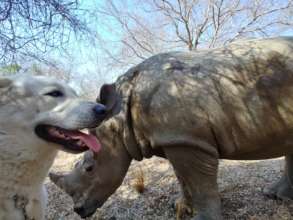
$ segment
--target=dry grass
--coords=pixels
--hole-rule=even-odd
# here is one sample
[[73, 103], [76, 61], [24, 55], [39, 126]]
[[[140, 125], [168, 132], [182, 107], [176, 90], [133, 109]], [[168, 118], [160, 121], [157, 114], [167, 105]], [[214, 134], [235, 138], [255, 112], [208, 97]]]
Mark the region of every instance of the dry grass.
[[145, 190], [145, 182], [144, 173], [142, 168], [139, 164], [138, 167], [133, 177], [133, 182], [132, 184], [135, 190], [139, 193], [143, 193]]
[[[122, 185], [108, 200], [103, 207], [98, 210], [94, 216], [87, 219], [94, 220], [110, 219], [113, 220], [170, 220], [175, 220], [176, 218], [174, 203], [179, 194], [179, 186], [171, 166], [166, 160], [158, 158], [153, 158], [139, 162], [133, 162], [127, 175]], [[268, 186], [280, 177], [283, 167], [283, 160], [279, 159], [274, 160], [260, 161], [231, 161], [225, 160], [220, 162], [219, 176], [218, 180], [222, 201], [224, 219], [233, 220], [293, 220], [293, 202], [289, 201], [281, 201], [269, 199], [262, 194], [262, 188]], [[72, 210], [72, 200], [51, 183], [48, 180], [46, 184], [49, 192], [49, 207], [47, 220], [81, 220]], [[71, 169], [76, 158], [74, 156], [62, 153], [57, 159], [52, 169], [55, 171], [65, 171]], [[143, 176], [143, 183], [144, 194], [138, 193], [137, 189], [133, 185], [136, 175]], [[139, 174], [138, 163], [143, 169], [143, 175]], [[140, 177], [136, 180], [141, 184], [142, 181]], [[190, 220], [190, 217], [185, 218]]]

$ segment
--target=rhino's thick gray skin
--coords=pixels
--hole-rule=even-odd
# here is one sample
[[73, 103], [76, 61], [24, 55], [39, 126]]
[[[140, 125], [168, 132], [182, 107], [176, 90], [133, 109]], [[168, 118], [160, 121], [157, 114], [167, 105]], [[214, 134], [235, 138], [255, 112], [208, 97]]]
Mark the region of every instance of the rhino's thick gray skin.
[[52, 180], [73, 196], [76, 211], [83, 217], [90, 215], [112, 194], [121, 183], [132, 159], [140, 160], [156, 155], [164, 156], [171, 162], [182, 187], [183, 197], [181, 201], [198, 209], [197, 219], [211, 220], [222, 219], [220, 201], [217, 184], [218, 159], [265, 159], [286, 156], [286, 170], [281, 180], [265, 193], [280, 197], [293, 198], [292, 182], [293, 124], [293, 37], [245, 41], [222, 48], [197, 52], [175, 52], [155, 55], [130, 70], [115, 82], [116, 92], [113, 85], [106, 85], [101, 89], [100, 102], [108, 106], [108, 120], [104, 121], [95, 132], [102, 143], [104, 149], [97, 155], [87, 154], [71, 173], [65, 176], [51, 175]]

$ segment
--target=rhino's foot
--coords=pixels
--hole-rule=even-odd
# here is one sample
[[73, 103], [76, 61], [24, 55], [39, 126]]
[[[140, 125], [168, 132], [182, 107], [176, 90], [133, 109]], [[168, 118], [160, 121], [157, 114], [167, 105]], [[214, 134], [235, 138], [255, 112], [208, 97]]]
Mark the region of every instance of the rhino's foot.
[[197, 211], [184, 197], [180, 197], [175, 201], [176, 215], [176, 220], [178, 220], [185, 219], [186, 215], [190, 215], [195, 216], [190, 219], [194, 220], [223, 220], [222, 216], [215, 210], [211, 210], [210, 212], [202, 211]]
[[279, 181], [275, 183], [271, 186], [263, 190], [264, 194], [270, 198], [275, 199], [279, 199], [286, 200], [290, 199], [293, 200], [293, 187], [289, 180], [287, 176], [284, 175]]
[[194, 208], [193, 208], [191, 203], [186, 200], [185, 197], [179, 197], [175, 202], [176, 216], [176, 220], [178, 220], [182, 219], [183, 216], [187, 215], [191, 215], [195, 213], [196, 212]]
[[199, 212], [199, 214], [192, 218], [191, 220], [223, 220], [223, 218], [221, 216], [217, 218], [218, 217], [214, 218], [211, 218], [208, 216], [204, 214], [200, 214]]

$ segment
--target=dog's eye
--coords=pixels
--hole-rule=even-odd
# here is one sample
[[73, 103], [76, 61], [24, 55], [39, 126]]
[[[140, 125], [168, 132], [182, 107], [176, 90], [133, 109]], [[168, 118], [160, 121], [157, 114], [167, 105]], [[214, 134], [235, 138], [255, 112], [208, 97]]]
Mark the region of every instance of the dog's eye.
[[43, 95], [49, 96], [56, 97], [63, 97], [64, 95], [61, 91], [57, 90], [56, 90], [49, 92]]

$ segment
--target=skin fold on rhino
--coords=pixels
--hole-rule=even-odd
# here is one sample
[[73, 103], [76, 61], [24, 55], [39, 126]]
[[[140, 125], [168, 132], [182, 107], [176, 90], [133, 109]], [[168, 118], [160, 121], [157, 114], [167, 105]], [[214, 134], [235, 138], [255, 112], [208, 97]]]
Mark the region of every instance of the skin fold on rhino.
[[83, 217], [93, 214], [121, 184], [132, 159], [139, 160], [155, 155], [167, 158], [174, 168], [182, 189], [182, 197], [178, 203], [197, 208], [198, 212], [194, 218], [198, 220], [222, 220], [221, 206], [217, 183], [218, 159], [265, 159], [286, 156], [286, 166], [283, 177], [270, 188], [263, 190], [267, 195], [283, 198], [293, 198], [293, 158], [293, 37], [277, 38], [243, 41], [221, 48], [196, 52], [173, 52], [156, 55], [132, 68], [111, 85], [105, 85], [101, 88], [99, 102], [107, 106], [107, 117], [96, 130], [96, 134], [102, 145], [102, 149], [98, 155], [88, 152], [71, 173], [64, 175], [50, 174], [52, 181], [71, 195], [75, 204], [75, 211]]

